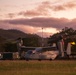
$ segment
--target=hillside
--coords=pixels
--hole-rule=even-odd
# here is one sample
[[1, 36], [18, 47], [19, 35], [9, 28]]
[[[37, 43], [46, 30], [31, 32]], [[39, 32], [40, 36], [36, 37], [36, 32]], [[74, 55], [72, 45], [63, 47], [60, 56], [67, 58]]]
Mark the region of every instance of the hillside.
[[[36, 47], [39, 46], [37, 47], [42, 46], [42, 43], [44, 43], [44, 46], [47, 46], [47, 39], [43, 39], [45, 40], [42, 42], [42, 38], [39, 36], [35, 34], [28, 34], [18, 30], [13, 30], [15, 29], [8, 30], [0, 29], [0, 52], [2, 52], [6, 50], [4, 49], [11, 51], [10, 49], [5, 48], [5, 46], [11, 45], [7, 48], [9, 48], [13, 45], [16, 45], [11, 43], [10, 44], [11, 40], [13, 43], [13, 39], [14, 40], [20, 37], [23, 39], [25, 47], [26, 46]], [[12, 49], [15, 47], [11, 48]], [[14, 50], [15, 50], [15, 49], [14, 48]]]
[[0, 29], [0, 36], [6, 39], [15, 39], [19, 37], [25, 38], [24, 37], [28, 36], [29, 35], [21, 31], [17, 30], [12, 30], [14, 29], [8, 30]]

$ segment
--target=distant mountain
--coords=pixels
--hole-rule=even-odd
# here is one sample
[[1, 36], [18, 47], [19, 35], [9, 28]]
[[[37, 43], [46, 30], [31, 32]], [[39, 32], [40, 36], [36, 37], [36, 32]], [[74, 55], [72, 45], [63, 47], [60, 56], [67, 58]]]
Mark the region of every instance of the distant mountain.
[[[15, 43], [11, 44], [13, 42], [15, 42], [13, 41], [20, 37], [22, 38], [26, 46], [37, 46], [35, 47], [40, 46], [41, 42], [41, 37], [35, 34], [28, 34], [21, 31], [12, 29], [8, 30], [0, 29], [0, 52], [4, 52], [9, 50], [9, 51], [13, 49], [15, 50], [14, 47], [15, 46], [17, 45]], [[12, 49], [12, 47], [13, 47], [13, 48]]]
[[[42, 41], [42, 38], [36, 34], [28, 34], [18, 30], [10, 29], [10, 30], [4, 30], [4, 29], [0, 29], [0, 52], [4, 52], [9, 50], [10, 51], [9, 49], [11, 48], [12, 49], [11, 47], [13, 46], [11, 46], [11, 42], [13, 42], [13, 40], [16, 40], [17, 38], [21, 37], [23, 40], [24, 41], [24, 44], [25, 46], [31, 46], [31, 47], [39, 47], [39, 46], [42, 46], [42, 42], [44, 46], [47, 46], [47, 39], [43, 38], [44, 41]], [[14, 50], [16, 50], [14, 49]], [[10, 46], [9, 45], [10, 45]], [[13, 48], [14, 48], [14, 47]], [[8, 48], [9, 48], [9, 49]]]
[[19, 37], [25, 38], [26, 37], [30, 35], [28, 34], [27, 34], [21, 31], [12, 29], [8, 30], [0, 29], [0, 36], [6, 39], [15, 39]]

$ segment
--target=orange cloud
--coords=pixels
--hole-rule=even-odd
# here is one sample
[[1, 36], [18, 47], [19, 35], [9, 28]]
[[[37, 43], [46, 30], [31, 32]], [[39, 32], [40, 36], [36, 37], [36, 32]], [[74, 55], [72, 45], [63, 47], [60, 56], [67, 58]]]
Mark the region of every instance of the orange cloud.
[[54, 11], [58, 11], [65, 10], [64, 6], [59, 5], [54, 7], [53, 8]]
[[76, 7], [76, 3], [74, 2], [69, 2], [66, 4], [64, 4], [65, 7], [70, 8]]

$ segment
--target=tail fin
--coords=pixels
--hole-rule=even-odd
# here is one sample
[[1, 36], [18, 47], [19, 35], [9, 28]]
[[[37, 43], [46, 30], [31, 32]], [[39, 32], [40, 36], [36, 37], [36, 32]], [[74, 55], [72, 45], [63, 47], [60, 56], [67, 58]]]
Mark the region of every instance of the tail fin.
[[66, 55], [71, 55], [71, 45], [72, 44], [68, 43], [66, 53], [68, 54]]

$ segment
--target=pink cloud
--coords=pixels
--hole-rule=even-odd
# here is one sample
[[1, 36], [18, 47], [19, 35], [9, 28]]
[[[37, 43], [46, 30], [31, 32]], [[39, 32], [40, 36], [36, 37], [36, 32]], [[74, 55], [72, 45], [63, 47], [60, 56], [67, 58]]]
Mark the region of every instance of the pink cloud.
[[70, 27], [68, 26], [74, 27], [72, 26], [76, 27], [75, 23], [76, 25], [76, 19], [72, 20], [69, 20], [65, 18], [59, 18], [61, 19], [57, 18], [46, 18], [42, 17], [40, 18], [36, 17], [38, 18], [25, 19], [17, 19], [7, 20], [3, 20], [3, 22], [10, 24], [11, 27], [11, 24], [16, 25], [22, 25], [26, 26], [39, 27], [44, 27], [45, 28], [50, 27], [54, 28], [61, 29], [65, 27]]
[[32, 10], [30, 11], [25, 11], [27, 12], [24, 11], [19, 13], [19, 15], [28, 16], [38, 16], [42, 14], [39, 12], [34, 11], [36, 10]]
[[69, 2], [66, 4], [64, 4], [65, 7], [70, 8], [76, 7], [76, 3], [74, 2]]
[[49, 32], [50, 31], [50, 33], [48, 32], [44, 32], [44, 36], [47, 35], [45, 36], [52, 35], [54, 31], [51, 31], [51, 27], [52, 28], [56, 29], [56, 31], [63, 29], [65, 27], [70, 27], [74, 29], [76, 29], [76, 19], [69, 20], [65, 18], [59, 18], [61, 19], [57, 18], [42, 18], [44, 17], [40, 18], [36, 17], [38, 18], [24, 19], [15, 19], [9, 20], [11, 19], [7, 20], [0, 20], [0, 28], [7, 29], [15, 29], [20, 30], [26, 33], [38, 33], [36, 34], [41, 35], [42, 32], [39, 32], [40, 28], [44, 27], [42, 28], [45, 28], [43, 29], [50, 28]]
[[6, 15], [10, 18], [16, 17], [15, 16], [15, 14], [14, 13], [10, 13]]
[[52, 8], [53, 11], [60, 11], [64, 10], [71, 9], [76, 7], [76, 3], [74, 2], [68, 2], [65, 4], [66, 3], [58, 5], [57, 5]]
[[[45, 1], [41, 3], [42, 4], [36, 5], [38, 6], [30, 10], [21, 11], [18, 13], [10, 13], [9, 12], [8, 17], [11, 18], [18, 16], [29, 17], [39, 17], [43, 16], [44, 17], [51, 16], [51, 14], [52, 16], [51, 11], [54, 11], [55, 12], [68, 10], [76, 7], [76, 2], [71, 1], [64, 3], [59, 3], [59, 0], [58, 3], [52, 3], [49, 1]], [[49, 14], [49, 12], [50, 12], [50, 13]]]
[[32, 17], [37, 16], [48, 16], [49, 15], [48, 11], [48, 7], [51, 7], [49, 2], [47, 0], [46, 2], [42, 2], [40, 5], [35, 8], [31, 10], [22, 11], [18, 13], [18, 15], [29, 16], [34, 16]]

